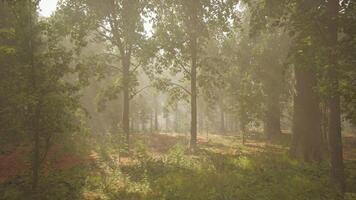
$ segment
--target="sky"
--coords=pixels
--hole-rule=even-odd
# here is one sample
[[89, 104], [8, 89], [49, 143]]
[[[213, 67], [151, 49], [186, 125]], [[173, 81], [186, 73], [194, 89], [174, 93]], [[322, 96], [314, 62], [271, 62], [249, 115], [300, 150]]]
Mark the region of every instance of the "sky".
[[40, 14], [45, 17], [49, 17], [56, 9], [56, 7], [58, 0], [44, 0], [40, 1]]

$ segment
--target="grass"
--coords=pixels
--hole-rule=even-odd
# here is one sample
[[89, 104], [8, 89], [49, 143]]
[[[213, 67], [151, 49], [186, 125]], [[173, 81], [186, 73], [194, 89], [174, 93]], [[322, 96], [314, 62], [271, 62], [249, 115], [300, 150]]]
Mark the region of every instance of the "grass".
[[[95, 158], [77, 165], [69, 169], [61, 170], [55, 170], [41, 178], [41, 192], [32, 197], [39, 200], [44, 199], [76, 199], [99, 200], [113, 199], [134, 200], [282, 200], [333, 200], [341, 199], [338, 193], [330, 182], [328, 176], [329, 171], [328, 163], [310, 164], [301, 163], [289, 158], [287, 154], [287, 149], [282, 145], [269, 144], [259, 140], [250, 140], [244, 147], [238, 138], [233, 137], [211, 136], [209, 140], [200, 139], [199, 149], [194, 155], [186, 150], [186, 141], [183, 137], [176, 135], [156, 134], [158, 135], [139, 135], [135, 137], [133, 148], [133, 154], [131, 158], [121, 157], [119, 162], [118, 150], [112, 145], [97, 146], [95, 150]], [[29, 177], [24, 171], [24, 173], [0, 185], [0, 199], [28, 199]], [[356, 189], [356, 174], [355, 170], [356, 162], [352, 160], [347, 160], [346, 165], [348, 188], [347, 200], [355, 199]]]

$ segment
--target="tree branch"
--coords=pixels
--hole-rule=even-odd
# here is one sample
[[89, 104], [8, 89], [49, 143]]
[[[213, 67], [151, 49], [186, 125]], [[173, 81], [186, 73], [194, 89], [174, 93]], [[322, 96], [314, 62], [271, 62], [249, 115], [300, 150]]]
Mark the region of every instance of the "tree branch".
[[191, 92], [183, 86], [177, 83], [171, 82], [169, 83], [172, 85], [174, 85], [182, 89], [187, 93], [190, 95], [191, 95]]
[[110, 65], [108, 65], [110, 68], [118, 71], [122, 73], [122, 69], [116, 66]]
[[121, 36], [120, 35], [117, 31], [118, 30], [116, 25], [113, 20], [114, 17], [113, 17], [111, 13], [110, 16], [108, 18], [110, 26], [112, 31], [111, 33], [112, 33], [114, 38], [116, 42], [113, 44], [116, 44], [120, 51], [121, 55], [121, 57], [124, 57], [125, 55], [125, 51], [124, 46], [121, 40]]
[[121, 57], [120, 56], [113, 53], [99, 53], [101, 54], [97, 54], [97, 56], [112, 56], [120, 60], [121, 60]]
[[48, 137], [47, 135], [45, 146], [45, 151], [43, 156], [40, 160], [39, 162], [41, 166], [42, 165], [46, 158], [50, 147], [51, 147], [51, 140], [53, 135], [51, 133]]
[[135, 68], [130, 72], [133, 73], [142, 65], [136, 64], [136, 65], [132, 63], [130, 64], [133, 65]]
[[136, 95], [140, 93], [146, 89], [152, 87], [152, 85], [148, 85], [144, 87], [135, 92], [132, 96], [131, 94], [131, 99], [133, 99]]
[[191, 73], [182, 63], [178, 62], [178, 64], [190, 77], [191, 75]]
[[116, 40], [114, 38], [107, 35], [98, 30], [96, 32], [101, 36], [107, 40], [109, 40], [111, 43], [116, 44], [115, 42]]
[[111, 33], [114, 31], [110, 30], [103, 25], [100, 25], [100, 29], [101, 28], [106, 31], [106, 32]]

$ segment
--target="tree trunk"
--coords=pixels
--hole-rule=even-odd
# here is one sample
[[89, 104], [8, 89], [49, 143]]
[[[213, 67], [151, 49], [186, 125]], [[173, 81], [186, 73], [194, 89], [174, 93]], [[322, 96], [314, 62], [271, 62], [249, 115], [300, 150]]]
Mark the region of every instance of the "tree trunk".
[[328, 133], [329, 123], [328, 125], [329, 121], [329, 105], [327, 103], [323, 102], [322, 107], [322, 131], [323, 139], [323, 143], [327, 150], [328, 142]]
[[329, 135], [329, 144], [331, 163], [331, 176], [332, 178], [338, 186], [340, 190], [340, 191], [344, 192], [345, 190], [345, 183], [344, 170], [343, 157], [342, 140], [341, 131], [340, 108], [340, 96], [336, 95], [336, 98], [335, 96], [331, 98], [329, 106], [330, 108], [330, 112]]
[[123, 115], [122, 119], [123, 123], [123, 130], [126, 136], [126, 142], [128, 146], [128, 149], [130, 149], [130, 121], [129, 117], [130, 107], [130, 85], [129, 87], [130, 81], [130, 57], [126, 55], [122, 60], [123, 72]]
[[322, 157], [322, 149], [321, 118], [321, 111], [319, 105], [320, 101], [318, 96], [314, 90], [317, 82], [316, 76], [315, 72], [308, 68], [296, 67], [295, 72], [296, 86], [295, 84], [296, 93], [294, 99], [293, 133], [291, 152], [291, 156], [308, 162], [313, 161], [321, 161]]
[[165, 128], [167, 133], [171, 131], [169, 131], [170, 128], [170, 124], [169, 113], [167, 110], [165, 118], [166, 121], [165, 126], [166, 124], [166, 128]]
[[221, 109], [220, 116], [221, 114], [220, 119], [221, 117], [220, 122], [220, 130], [222, 135], [226, 134], [225, 133], [225, 114], [222, 108], [221, 107], [220, 111]]
[[143, 110], [142, 110], [140, 114], [141, 129], [140, 131], [141, 133], [145, 133], [146, 131], [146, 123], [145, 114]]
[[197, 75], [197, 39], [196, 37], [192, 37], [191, 44], [192, 57], [191, 76], [191, 133], [190, 148], [194, 150], [195, 148], [196, 150], [197, 136], [197, 81], [196, 83]]
[[151, 133], [155, 132], [153, 130], [153, 112], [154, 111], [150, 110], [150, 133]]
[[34, 42], [34, 35], [33, 26], [34, 22], [33, 17], [34, 8], [33, 6], [33, 2], [29, 0], [28, 3], [29, 25], [29, 38], [28, 42], [30, 63], [31, 69], [30, 79], [32, 88], [31, 95], [34, 95], [35, 101], [30, 104], [31, 119], [30, 130], [33, 137], [33, 141], [34, 143], [33, 147], [32, 170], [32, 188], [33, 192], [37, 192], [39, 178], [40, 162], [40, 135], [39, 130], [40, 106], [40, 102], [41, 98], [38, 92], [37, 83], [37, 74], [35, 64], [34, 49], [35, 51]]
[[205, 124], [206, 124], [206, 136], [208, 141], [209, 137], [209, 130], [210, 132], [209, 127], [209, 112], [207, 109], [206, 113], [207, 111], [207, 116], [206, 120], [207, 120]]
[[174, 132], [177, 133], [179, 132], [179, 114], [178, 105], [175, 106], [174, 117]]
[[154, 119], [155, 117], [154, 121], [155, 119], [155, 128], [154, 128], [156, 133], [157, 131], [158, 133], [159, 129], [158, 114], [157, 109], [155, 109], [155, 113], [153, 114], [155, 114]]
[[245, 123], [241, 122], [240, 123], [240, 127], [242, 135], [242, 144], [245, 145], [246, 143], [246, 127]]
[[33, 151], [32, 170], [32, 190], [35, 191], [37, 190], [39, 178], [40, 162], [40, 141], [39, 126], [39, 122], [38, 118], [40, 117], [39, 109], [39, 105], [37, 105], [37, 108], [32, 120], [33, 120], [32, 125], [34, 141]]
[[269, 63], [265, 72], [263, 80], [264, 90], [266, 94], [265, 101], [266, 108], [265, 112], [264, 125], [264, 131], [266, 136], [270, 139], [274, 139], [279, 137], [281, 133], [281, 103], [280, 99], [282, 91], [283, 75], [283, 65], [279, 64], [277, 58], [275, 62]]
[[187, 12], [185, 13], [188, 17], [187, 25], [189, 36], [189, 44], [191, 60], [191, 72], [190, 76], [191, 80], [191, 102], [190, 100], [191, 106], [191, 130], [190, 147], [193, 151], [196, 149], [197, 141], [197, 70], [198, 48], [198, 36], [199, 32], [198, 25], [198, 9], [200, 5], [200, 1], [196, 0], [197, 1], [187, 1], [184, 5]]
[[135, 116], [134, 115], [136, 114], [132, 113], [131, 112], [130, 126], [130, 130], [134, 132], [135, 132], [135, 125], [134, 120], [135, 122]]
[[277, 137], [281, 134], [281, 122], [280, 124], [281, 113], [279, 97], [279, 93], [275, 94], [272, 92], [268, 98], [266, 105], [266, 109], [265, 124], [265, 133], [268, 138], [269, 139], [273, 139]]
[[198, 118], [198, 129], [202, 134], [204, 130], [204, 113], [205, 115], [204, 111], [205, 112], [203, 108], [204, 103], [203, 100], [204, 99], [199, 98], [199, 102], [198, 100], [200, 107], [197, 108], [201, 110], [200, 111], [198, 114], [199, 115]]
[[339, 188], [342, 193], [345, 191], [345, 179], [344, 174], [343, 153], [342, 144], [341, 125], [341, 121], [340, 117], [341, 113], [340, 108], [340, 95], [338, 91], [339, 82], [338, 82], [337, 59], [337, 51], [336, 53], [337, 45], [338, 19], [339, 4], [339, 0], [328, 0], [329, 18], [329, 31], [330, 53], [330, 65], [329, 76], [331, 85], [333, 88], [331, 96], [329, 103], [330, 116], [329, 131], [329, 138], [331, 165], [331, 177]]

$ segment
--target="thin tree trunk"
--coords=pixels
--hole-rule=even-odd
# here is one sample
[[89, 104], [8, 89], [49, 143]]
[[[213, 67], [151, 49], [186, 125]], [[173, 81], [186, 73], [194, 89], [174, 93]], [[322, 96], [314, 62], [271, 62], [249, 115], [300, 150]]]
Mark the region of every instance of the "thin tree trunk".
[[179, 132], [179, 114], [178, 105], [175, 106], [174, 117], [174, 132], [177, 133]]
[[33, 38], [34, 40], [33, 25], [34, 21], [33, 20], [33, 8], [32, 4], [33, 4], [31, 0], [28, 1], [29, 26], [30, 30], [29, 29], [30, 34], [28, 43], [30, 52], [29, 51], [30, 56], [31, 76], [32, 93], [38, 101], [34, 101], [31, 105], [31, 112], [32, 116], [30, 128], [34, 140], [32, 166], [32, 189], [35, 193], [37, 191], [39, 178], [40, 162], [40, 142], [39, 127], [40, 107], [39, 102], [40, 98], [37, 89], [37, 75], [35, 66], [34, 49], [34, 43]]
[[222, 105], [221, 107], [221, 111], [220, 116], [221, 114], [220, 119], [221, 117], [220, 122], [220, 130], [222, 135], [226, 134], [225, 133], [225, 114], [222, 108]]
[[328, 129], [329, 125], [328, 127], [329, 119], [329, 105], [327, 103], [323, 103], [322, 106], [322, 128], [323, 140], [323, 144], [326, 146], [328, 146]]
[[151, 133], [155, 132], [153, 130], [153, 112], [154, 111], [150, 110], [150, 133]]
[[197, 136], [197, 87], [196, 83], [197, 73], [197, 41], [196, 37], [193, 37], [191, 46], [192, 54], [192, 58], [191, 77], [191, 133], [190, 148], [194, 150], [195, 148], [196, 150]]
[[330, 67], [329, 76], [331, 83], [333, 87], [333, 93], [330, 99], [329, 104], [330, 115], [329, 132], [330, 158], [331, 156], [331, 176], [334, 181], [339, 188], [342, 193], [345, 191], [345, 183], [343, 157], [342, 141], [341, 128], [341, 122], [340, 115], [341, 117], [340, 104], [340, 95], [338, 91], [339, 81], [338, 83], [337, 62], [337, 54], [336, 52], [337, 44], [338, 20], [339, 0], [329, 0], [328, 3], [329, 15], [330, 19], [329, 23], [330, 57]]
[[141, 128], [140, 132], [143, 133], [147, 132], [146, 131], [146, 125], [145, 114], [143, 110], [141, 110], [140, 119], [141, 124]]
[[281, 133], [281, 112], [279, 98], [279, 94], [271, 94], [271, 97], [267, 97], [269, 98], [267, 101], [266, 105], [267, 107], [265, 119], [265, 134], [267, 135], [268, 139], [273, 139], [278, 137]]
[[155, 117], [154, 121], [155, 119], [155, 132], [158, 132], [159, 128], [158, 116], [158, 112], [156, 108], [155, 110], [155, 114], [154, 119]]
[[207, 122], [205, 123], [206, 125], [206, 135], [208, 141], [209, 138], [209, 111], [207, 111]]
[[196, 149], [197, 143], [197, 70], [198, 48], [198, 13], [198, 9], [200, 5], [200, 1], [188, 1], [190, 2], [186, 5], [187, 13], [186, 13], [189, 17], [187, 23], [189, 29], [189, 36], [191, 60], [191, 102], [191, 130], [190, 147], [193, 151]]
[[242, 144], [245, 145], [246, 143], [246, 134], [245, 130], [246, 132], [246, 128], [244, 124], [245, 123], [240, 123], [241, 127], [240, 128], [242, 132], [241, 131], [242, 135]]
[[32, 173], [32, 190], [35, 191], [37, 190], [38, 186], [39, 177], [40, 163], [40, 141], [39, 126], [39, 122], [38, 118], [40, 117], [39, 105], [38, 104], [35, 113], [32, 120], [33, 120], [32, 126], [34, 139], [33, 154]]
[[130, 88], [129, 84], [130, 80], [130, 60], [129, 56], [126, 55], [123, 59], [122, 61], [123, 69], [123, 119], [123, 130], [126, 136], [126, 142], [128, 146], [128, 149], [130, 149], [130, 121], [129, 117], [130, 109]]
[[202, 134], [204, 130], [204, 111], [203, 106], [204, 104], [202, 99], [200, 98], [199, 97], [199, 102], [198, 100], [200, 107], [197, 109], [200, 109], [200, 112], [197, 114], [199, 115], [198, 118], [198, 131], [199, 129]]
[[246, 143], [247, 138], [246, 137], [246, 133], [247, 135], [246, 131], [248, 123], [247, 118], [247, 113], [246, 108], [243, 108], [239, 110], [239, 124], [242, 137], [242, 144], [245, 145]]
[[270, 65], [269, 71], [263, 80], [264, 82], [264, 90], [266, 94], [265, 101], [266, 106], [264, 123], [265, 123], [264, 131], [266, 136], [270, 139], [274, 139], [279, 137], [281, 133], [281, 103], [280, 99], [282, 91], [283, 73], [283, 65], [279, 64], [278, 61]]
[[166, 111], [166, 117], [165, 115], [166, 123], [166, 131], [168, 134], [170, 127], [170, 122], [169, 115], [169, 111]]
[[135, 117], [136, 114], [135, 113], [131, 113], [130, 120], [130, 130], [134, 132], [135, 132], [135, 121], [136, 115]]

